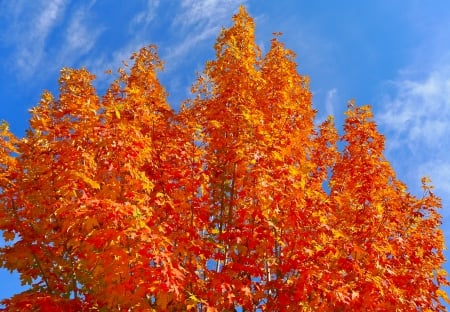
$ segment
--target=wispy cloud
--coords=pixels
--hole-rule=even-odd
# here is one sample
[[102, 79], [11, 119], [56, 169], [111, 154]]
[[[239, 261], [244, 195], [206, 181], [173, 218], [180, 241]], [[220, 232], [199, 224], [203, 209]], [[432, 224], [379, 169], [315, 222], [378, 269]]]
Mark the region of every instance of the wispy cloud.
[[194, 49], [200, 43], [215, 36], [218, 36], [219, 32], [219, 27], [210, 27], [212, 28], [207, 28], [198, 33], [193, 34], [189, 35], [184, 40], [177, 44], [166, 48], [166, 52], [163, 58], [168, 61], [169, 69], [175, 67], [179, 61], [176, 59], [180, 59]]
[[415, 151], [424, 147], [440, 150], [444, 144], [450, 146], [450, 142], [448, 134], [450, 131], [450, 67], [440, 67], [431, 72], [425, 79], [419, 80], [402, 79], [391, 83], [395, 90], [395, 94], [385, 100], [383, 113], [379, 114], [379, 119], [394, 135], [395, 140], [394, 143], [399, 146], [408, 146], [410, 150]]
[[70, 7], [70, 14], [65, 15], [68, 11], [69, 1], [63, 0], [38, 0], [31, 3], [26, 1], [18, 1], [17, 6], [13, 5], [2, 7], [2, 14], [11, 20], [10, 27], [3, 39], [5, 45], [9, 45], [13, 48], [10, 63], [15, 74], [23, 81], [29, 81], [39, 71], [41, 78], [57, 71], [64, 66], [71, 66], [91, 52], [97, 40], [103, 29], [93, 21], [90, 12], [95, 1], [82, 2], [82, 4], [72, 3]]
[[7, 5], [2, 7], [2, 14], [3, 18], [11, 19], [10, 28], [6, 30], [3, 39], [9, 44], [15, 47], [14, 56], [12, 64], [19, 76], [26, 77], [30, 77], [35, 73], [46, 54], [46, 42], [54, 29], [63, 16], [67, 1], [61, 0], [46, 1], [44, 0], [30, 2], [24, 1], [19, 1], [11, 2]]
[[336, 104], [337, 90], [338, 89], [334, 88], [330, 90], [327, 93], [325, 104], [325, 108], [327, 115], [335, 116], [334, 115], [334, 108]]
[[111, 78], [104, 72], [109, 69], [114, 71], [118, 68], [123, 66], [123, 62], [129, 60], [130, 56], [141, 48], [149, 44], [149, 29], [154, 26], [157, 21], [158, 11], [160, 4], [160, 0], [147, 0], [143, 5], [139, 5], [134, 15], [131, 16], [127, 25], [129, 36], [128, 35], [127, 40], [114, 50], [98, 52], [95, 56], [86, 60], [86, 65], [97, 77], [97, 85], [101, 88], [105, 88], [110, 82]]
[[[422, 79], [410, 79], [402, 78], [390, 83], [394, 90], [391, 96], [386, 98], [382, 106], [383, 113], [377, 115], [377, 119], [388, 135], [387, 146], [387, 156], [394, 160], [399, 174], [412, 189], [418, 191], [418, 182], [422, 176], [430, 177], [435, 188], [437, 195], [442, 198], [444, 207], [450, 205], [450, 159], [448, 155], [450, 148], [450, 67], [443, 63], [439, 64]], [[447, 236], [450, 235], [450, 212], [445, 208], [442, 212], [444, 219], [443, 229]]]
[[338, 88], [332, 88], [324, 92], [314, 92], [315, 103], [314, 104], [319, 106], [318, 113], [314, 123], [318, 126], [323, 122], [330, 116], [336, 117], [336, 110], [338, 107], [339, 101]]
[[155, 18], [157, 15], [157, 9], [160, 5], [160, 1], [158, 0], [147, 0], [146, 4], [143, 10], [139, 11], [131, 20], [130, 25], [129, 23], [130, 32], [136, 33], [134, 32], [147, 28]]
[[75, 9], [74, 13], [72, 13], [65, 29], [63, 42], [60, 49], [57, 53], [57, 62], [56, 66], [67, 66], [73, 64], [77, 60], [87, 55], [94, 47], [98, 38], [103, 30], [102, 26], [94, 24], [90, 15], [90, 9], [93, 3], [91, 5], [81, 6]]
[[183, 0], [181, 3], [181, 12], [174, 18], [174, 25], [178, 26], [189, 27], [195, 26], [204, 28], [210, 26], [215, 26], [225, 20], [229, 20], [232, 13], [242, 1], [230, 0], [231, 1], [209, 0], [202, 1], [192, 0]]
[[[448, 19], [439, 18], [440, 11], [435, 14], [428, 15], [418, 10], [409, 9], [410, 27], [416, 31], [417, 45], [410, 53], [409, 65], [402, 69], [396, 79], [387, 83], [389, 96], [385, 97], [376, 118], [387, 135], [387, 154], [397, 165], [398, 173], [405, 178], [408, 185], [417, 185], [421, 175], [430, 177], [436, 190], [436, 194], [442, 198], [444, 207], [450, 207], [450, 158], [448, 153], [450, 147], [450, 35], [448, 31], [449, 23]], [[447, 241], [450, 234], [450, 213], [448, 209], [443, 209], [444, 221], [443, 229], [447, 236]]]
[[180, 9], [174, 18], [171, 26], [174, 31], [178, 33], [182, 40], [178, 43], [167, 48], [165, 59], [174, 66], [176, 65], [176, 60], [188, 53], [196, 46], [201, 43], [218, 36], [222, 27], [230, 24], [230, 18], [236, 10], [239, 5], [246, 1], [229, 0], [231, 1], [209, 0], [202, 1], [190, 0], [182, 0]]

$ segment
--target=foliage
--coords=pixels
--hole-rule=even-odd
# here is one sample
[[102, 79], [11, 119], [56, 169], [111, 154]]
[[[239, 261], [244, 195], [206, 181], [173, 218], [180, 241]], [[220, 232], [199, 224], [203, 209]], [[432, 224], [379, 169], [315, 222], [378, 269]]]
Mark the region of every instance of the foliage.
[[[23, 284], [29, 285], [29, 290], [3, 301], [6, 311], [26, 310], [35, 311], [231, 311], [238, 307], [246, 311], [332, 311], [355, 310], [388, 311], [444, 311], [440, 299], [449, 300], [441, 287], [449, 284], [443, 265], [443, 235], [440, 229], [440, 200], [433, 193], [428, 180], [423, 180], [424, 195], [419, 199], [408, 193], [383, 155], [384, 137], [378, 133], [369, 107], [349, 103], [343, 137], [339, 137], [331, 117], [316, 128], [307, 77], [297, 74], [294, 52], [285, 48], [276, 34], [265, 57], [255, 43], [253, 21], [242, 6], [233, 19], [233, 26], [222, 31], [215, 46], [216, 59], [208, 63], [192, 89], [194, 95], [176, 114], [167, 104], [165, 91], [157, 79], [157, 71], [163, 68], [153, 46], [145, 47], [132, 56], [133, 66], [118, 71], [118, 77], [101, 98], [92, 85], [94, 77], [85, 69], [62, 69], [59, 98], [45, 91], [40, 103], [31, 110], [30, 128], [24, 138], [13, 137], [5, 122], [1, 126], [0, 149], [0, 228], [7, 243], [0, 251], [0, 266], [19, 273]], [[337, 147], [338, 141], [345, 142], [342, 152]]]

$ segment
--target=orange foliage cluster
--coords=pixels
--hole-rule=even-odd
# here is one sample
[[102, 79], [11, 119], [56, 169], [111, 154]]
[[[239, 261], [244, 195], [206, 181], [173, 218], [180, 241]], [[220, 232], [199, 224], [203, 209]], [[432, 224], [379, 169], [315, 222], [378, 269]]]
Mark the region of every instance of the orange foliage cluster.
[[[0, 143], [0, 229], [9, 243], [0, 250], [0, 266], [20, 273], [21, 281], [31, 289], [4, 301], [5, 311], [232, 311], [238, 307], [245, 311], [444, 311], [440, 299], [448, 300], [442, 286], [448, 285], [447, 274], [443, 269], [443, 235], [440, 229], [440, 200], [434, 196], [427, 180], [423, 180], [424, 196], [419, 199], [408, 193], [405, 185], [398, 181], [390, 165], [383, 156], [384, 138], [378, 133], [369, 108], [349, 103], [343, 137], [339, 137], [331, 117], [316, 128], [307, 78], [298, 74], [293, 54], [275, 37], [267, 54], [263, 56], [255, 43], [253, 19], [242, 9], [233, 17], [234, 25], [222, 31], [215, 46], [217, 59], [209, 62], [192, 89], [193, 99], [186, 101], [178, 113], [171, 110], [155, 73], [163, 67], [152, 45], [131, 56], [135, 65], [122, 70], [102, 98], [98, 96], [92, 84], [93, 77], [87, 70], [62, 69], [59, 98], [45, 92], [38, 106], [31, 110], [30, 128], [24, 138], [17, 139], [2, 124]], [[345, 147], [341, 152], [336, 146], [340, 139]]]

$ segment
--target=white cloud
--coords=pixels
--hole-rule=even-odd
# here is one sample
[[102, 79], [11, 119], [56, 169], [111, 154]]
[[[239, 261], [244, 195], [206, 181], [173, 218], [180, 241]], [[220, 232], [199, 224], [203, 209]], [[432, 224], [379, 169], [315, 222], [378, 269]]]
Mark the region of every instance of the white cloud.
[[[389, 96], [384, 99], [376, 117], [387, 136], [386, 144], [388, 157], [392, 160], [393, 165], [399, 176], [410, 188], [412, 192], [421, 197], [419, 182], [422, 176], [430, 177], [435, 188], [435, 194], [441, 198], [444, 208], [440, 212], [443, 216], [443, 223], [442, 228], [448, 244], [450, 236], [450, 171], [450, 108], [450, 36], [448, 19], [437, 17], [441, 12], [429, 15], [419, 11], [409, 12], [411, 29], [416, 31], [415, 36], [416, 46], [411, 50], [408, 65], [399, 72], [399, 76], [387, 85], [392, 88]], [[421, 8], [421, 6], [411, 6], [411, 8]]]
[[395, 139], [394, 146], [408, 146], [410, 150], [415, 151], [425, 148], [440, 150], [445, 145], [450, 147], [449, 135], [450, 131], [450, 67], [442, 67], [432, 71], [424, 80], [417, 80], [401, 79], [392, 83], [395, 89], [394, 95], [385, 100], [383, 112], [377, 117], [381, 124], [393, 133]]
[[338, 106], [339, 102], [339, 98], [338, 89], [334, 87], [323, 92], [317, 91], [313, 91], [314, 97], [314, 105], [318, 105], [319, 109], [318, 108], [318, 113], [315, 119], [316, 126], [318, 126], [326, 120], [330, 116], [336, 117], [336, 114], [341, 114], [341, 112], [336, 112], [336, 109], [340, 109]]
[[208, 49], [212, 50], [214, 38], [219, 35], [221, 27], [231, 24], [231, 17], [237, 10], [242, 1], [232, 0], [224, 2], [219, 0], [208, 0], [204, 1], [184, 0], [172, 8], [174, 13], [169, 21], [165, 18], [157, 19], [158, 14], [164, 14], [160, 10], [160, 0], [148, 0], [142, 8], [134, 14], [128, 25], [129, 31], [132, 35], [118, 50], [98, 56], [94, 59], [88, 60], [87, 65], [101, 80], [107, 80], [103, 73], [106, 68], [115, 69], [121, 65], [121, 61], [128, 60], [132, 52], [138, 51], [142, 47], [149, 44], [149, 38], [153, 37], [150, 28], [154, 29], [163, 28], [168, 32], [168, 37], [159, 38], [155, 36], [153, 43], [158, 45], [160, 56], [165, 63], [165, 73], [177, 71], [187, 63], [183, 62], [190, 54], [195, 53], [199, 58], [199, 48], [202, 44], [206, 44]]
[[219, 35], [219, 27], [214, 27], [212, 28], [207, 28], [200, 32], [195, 34], [190, 35], [190, 36], [185, 38], [182, 42], [176, 45], [171, 46], [166, 49], [167, 51], [163, 58], [169, 63], [167, 64], [171, 69], [177, 63], [176, 60], [178, 59], [182, 59], [182, 57], [194, 49], [194, 47], [205, 40]]
[[160, 5], [160, 0], [147, 0], [140, 10], [137, 10], [135, 14], [130, 19], [127, 27], [130, 34], [126, 41], [120, 47], [113, 51], [107, 51], [100, 54], [93, 58], [86, 60], [86, 65], [97, 77], [97, 82], [101, 87], [105, 87], [110, 81], [110, 77], [104, 72], [109, 69], [114, 71], [118, 68], [123, 66], [123, 61], [128, 61], [132, 53], [139, 51], [139, 49], [149, 44], [149, 32], [148, 30], [149, 26], [154, 26], [155, 19], [158, 15], [158, 9]]
[[67, 66], [74, 63], [74, 61], [82, 57], [91, 51], [104, 28], [98, 25], [94, 25], [90, 19], [90, 6], [85, 7], [81, 7], [77, 8], [68, 21], [67, 28], [65, 29], [64, 40], [61, 49], [57, 52], [58, 54], [57, 66]]
[[23, 1], [15, 2], [9, 6], [2, 7], [4, 17], [12, 20], [11, 27], [4, 36], [6, 41], [15, 46], [13, 65], [18, 72], [19, 76], [28, 77], [32, 76], [36, 71], [47, 53], [46, 48], [46, 41], [62, 17], [67, 2], [63, 0], [58, 0], [48, 1], [42, 0], [33, 2]]
[[[426, 176], [431, 178], [437, 196], [442, 199], [444, 208], [450, 206], [450, 160], [448, 153], [450, 145], [450, 68], [444, 64], [432, 71], [422, 79], [399, 79], [392, 83], [394, 91], [391, 97], [386, 99], [382, 106], [383, 113], [377, 115], [377, 119], [387, 134], [387, 153], [399, 175], [410, 187], [412, 192], [420, 197], [419, 182], [422, 176]], [[440, 211], [444, 218], [443, 229], [448, 240], [450, 233], [450, 213], [447, 208]]]
[[242, 1], [231, 0], [226, 2], [218, 0], [206, 0], [202, 1], [192, 0], [183, 0], [181, 4], [182, 12], [175, 17], [174, 24], [178, 26], [190, 27], [195, 25], [204, 26], [215, 26], [225, 20], [229, 20], [232, 13]]
[[3, 36], [4, 44], [9, 44], [13, 48], [10, 62], [12, 71], [23, 81], [30, 81], [33, 76], [39, 72], [41, 78], [57, 73], [61, 67], [72, 66], [92, 51], [99, 36], [104, 28], [96, 24], [90, 15], [91, 10], [96, 0], [87, 1], [80, 4], [74, 2], [68, 10], [69, 0], [38, 0], [33, 2], [23, 1], [17, 1], [17, 6], [13, 5], [1, 7], [3, 17], [10, 19], [7, 34]]
[[41, 40], [44, 40], [48, 33], [52, 30], [53, 26], [59, 15], [64, 4], [64, 0], [56, 0], [52, 1], [47, 1], [42, 3], [44, 6], [40, 14], [36, 18], [35, 24], [35, 28], [31, 28], [31, 34]]
[[66, 37], [66, 41], [69, 50], [76, 50], [80, 49], [84, 50], [88, 50], [92, 47], [93, 43], [92, 36], [92, 32], [86, 28], [85, 19], [85, 11], [80, 10], [71, 18], [70, 23], [67, 29]]
[[130, 26], [130, 32], [134, 33], [137, 31], [147, 28], [150, 24], [155, 18], [157, 16], [156, 11], [160, 4], [160, 0], [147, 0], [145, 9], [139, 12], [131, 19]]
[[222, 27], [231, 24], [231, 16], [236, 13], [239, 4], [244, 4], [245, 1], [232, 0], [228, 1], [212, 0], [199, 1], [193, 0], [183, 0], [179, 11], [175, 16], [171, 27], [182, 39], [178, 44], [167, 47], [167, 53], [164, 58], [172, 68], [176, 66], [180, 59], [201, 43], [218, 36]]
[[327, 94], [325, 102], [325, 108], [327, 115], [335, 116], [334, 115], [334, 107], [336, 104], [337, 90], [335, 87], [327, 92]]

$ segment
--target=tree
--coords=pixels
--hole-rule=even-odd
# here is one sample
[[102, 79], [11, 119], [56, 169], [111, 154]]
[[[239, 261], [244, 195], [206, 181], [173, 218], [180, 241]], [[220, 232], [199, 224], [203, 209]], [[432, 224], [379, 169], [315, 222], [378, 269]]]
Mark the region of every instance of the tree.
[[[231, 311], [239, 307], [244, 310], [293, 311], [393, 310], [440, 311], [445, 309], [440, 300], [449, 300], [441, 287], [450, 285], [443, 264], [443, 235], [440, 229], [440, 200], [433, 193], [429, 179], [423, 178], [424, 196], [418, 198], [409, 193], [383, 155], [384, 139], [377, 131], [369, 106], [358, 107], [350, 101], [341, 139], [331, 117], [316, 128], [308, 79], [297, 72], [294, 53], [283, 46], [276, 34], [266, 55], [262, 54], [254, 39], [255, 22], [241, 6], [230, 28], [222, 30], [215, 46], [217, 59], [208, 62], [193, 87], [193, 98], [186, 101], [178, 113], [172, 110], [166, 100], [166, 92], [157, 79], [157, 72], [163, 68], [154, 46], [145, 47], [131, 57], [133, 65], [118, 70], [118, 77], [100, 98], [92, 84], [93, 76], [85, 69], [65, 69], [61, 71], [59, 97], [44, 91], [40, 104], [31, 110], [30, 128], [24, 138], [15, 138], [4, 122], [0, 129], [0, 227], [7, 244], [0, 249], [0, 265], [19, 272], [23, 284], [29, 285], [30, 289], [3, 301], [6, 310], [55, 311], [127, 310], [142, 311]], [[337, 148], [340, 140], [344, 149]]]
[[423, 181], [424, 196], [421, 200], [407, 193], [405, 185], [397, 180], [391, 167], [382, 154], [384, 147], [384, 138], [377, 132], [369, 106], [358, 107], [350, 101], [345, 124], [345, 132], [343, 139], [346, 145], [333, 170], [333, 175], [330, 180], [331, 189], [330, 197], [336, 217], [333, 227], [337, 235], [342, 238], [337, 243], [339, 254], [334, 260], [333, 264], [342, 275], [342, 279], [335, 284], [338, 306], [344, 307], [349, 299], [359, 310], [388, 309], [414, 310], [439, 307], [439, 293], [438, 286], [445, 277], [446, 272], [430, 269], [443, 261], [442, 248], [442, 234], [439, 229], [440, 222], [437, 212], [441, 202], [433, 194], [425, 178]]

